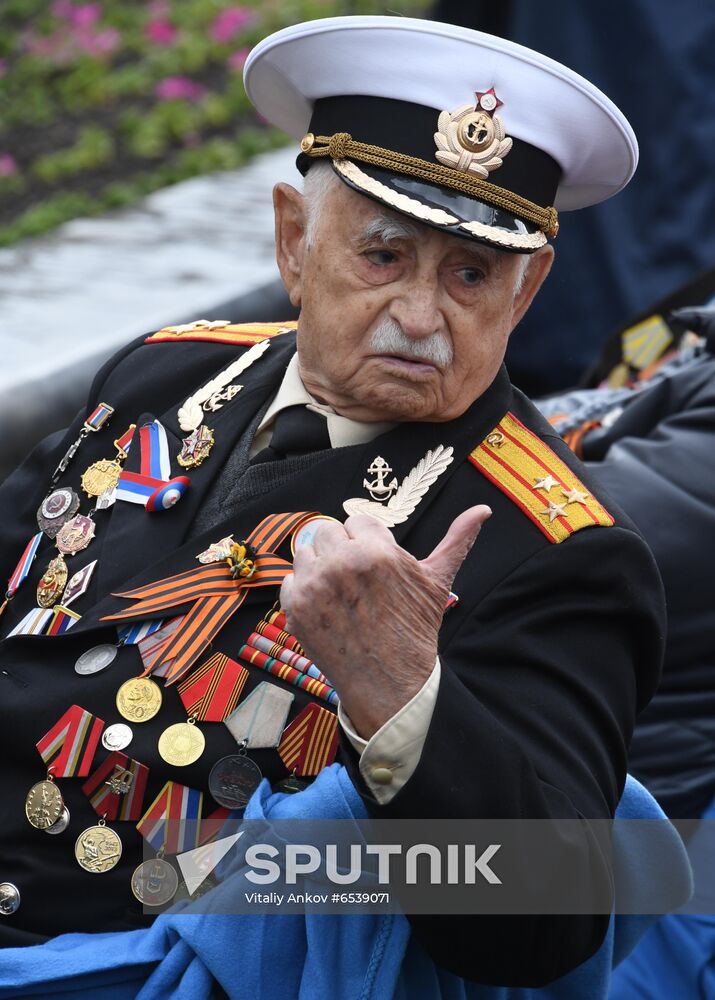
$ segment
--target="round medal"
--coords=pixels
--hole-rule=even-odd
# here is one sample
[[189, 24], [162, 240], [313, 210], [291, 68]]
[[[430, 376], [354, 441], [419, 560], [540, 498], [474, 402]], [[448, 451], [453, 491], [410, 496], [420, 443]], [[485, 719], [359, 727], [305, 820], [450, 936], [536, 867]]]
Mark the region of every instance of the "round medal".
[[221, 759], [215, 763], [209, 775], [209, 791], [216, 802], [225, 807], [233, 809], [245, 806], [262, 780], [262, 774], [256, 763], [246, 755], [231, 755]]
[[44, 830], [45, 833], [55, 835], [62, 833], [67, 829], [70, 821], [70, 814], [68, 808], [65, 806], [59, 819], [51, 826]]
[[108, 727], [102, 734], [101, 741], [104, 748], [110, 751], [116, 751], [121, 750], [127, 747], [133, 738], [133, 734], [131, 728], [124, 724], [117, 723]]
[[46, 830], [59, 820], [65, 807], [63, 799], [60, 791], [53, 781], [46, 779], [35, 784], [28, 792], [25, 803], [25, 811], [28, 820], [33, 827], [40, 830]]
[[73, 555], [87, 547], [94, 537], [96, 528], [94, 521], [85, 515], [78, 514], [65, 523], [57, 534], [55, 541], [58, 549], [62, 554]]
[[36, 596], [37, 602], [40, 607], [46, 609], [53, 607], [60, 598], [68, 579], [68, 570], [63, 556], [60, 555], [51, 560], [37, 587]]
[[79, 836], [75, 844], [75, 857], [80, 866], [85, 870], [92, 873], [103, 873], [112, 869], [118, 862], [122, 853], [122, 844], [118, 835], [101, 821], [98, 825], [86, 829]]
[[163, 760], [169, 764], [176, 766], [188, 766], [200, 758], [205, 748], [205, 737], [192, 721], [175, 724], [167, 728], [161, 735], [158, 742], [159, 753]]
[[115, 460], [105, 460], [94, 462], [83, 474], [81, 478], [81, 484], [84, 491], [89, 497], [99, 497], [104, 493], [115, 488], [121, 474], [121, 465]]
[[54, 538], [63, 525], [75, 514], [79, 507], [79, 497], [71, 488], [62, 488], [54, 491], [46, 497], [37, 512], [37, 519], [38, 525], [50, 538]]
[[303, 523], [294, 533], [291, 539], [291, 549], [294, 557], [297, 550], [305, 544], [312, 544], [317, 530], [321, 525], [333, 522], [341, 524], [336, 518], [323, 515], [316, 515]]
[[104, 669], [112, 663], [116, 657], [118, 652], [118, 647], [110, 644], [102, 644], [91, 648], [80, 655], [75, 664], [74, 670], [81, 675], [90, 675], [98, 672]]
[[140, 723], [148, 721], [156, 715], [161, 707], [162, 699], [161, 690], [157, 684], [149, 678], [135, 677], [128, 680], [119, 688], [116, 698], [116, 705], [121, 716], [129, 721]]
[[131, 890], [136, 899], [146, 907], [156, 907], [163, 906], [174, 898], [178, 888], [178, 876], [174, 867], [162, 858], [158, 857], [141, 863], [135, 870], [131, 882]]

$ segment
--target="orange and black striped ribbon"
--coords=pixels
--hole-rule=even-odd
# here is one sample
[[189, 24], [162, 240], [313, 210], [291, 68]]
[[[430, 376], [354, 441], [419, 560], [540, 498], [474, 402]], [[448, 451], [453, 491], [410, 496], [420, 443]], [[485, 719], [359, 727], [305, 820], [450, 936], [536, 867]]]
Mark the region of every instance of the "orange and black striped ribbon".
[[220, 722], [227, 718], [235, 709], [248, 677], [248, 670], [224, 654], [216, 653], [178, 685], [177, 689], [189, 716], [201, 721]]
[[278, 752], [288, 771], [299, 776], [315, 776], [325, 767], [332, 763], [336, 756], [339, 738], [337, 718], [336, 714], [315, 704], [308, 704], [284, 731], [278, 748]]
[[155, 671], [171, 660], [171, 665], [166, 674], [165, 683], [169, 685], [179, 680], [210, 645], [215, 636], [246, 599], [248, 587], [279, 586], [292, 568], [291, 563], [272, 552], [314, 512], [273, 514], [263, 519], [246, 541], [257, 550], [254, 575], [249, 578], [233, 579], [227, 561], [199, 567], [114, 596], [136, 600], [132, 608], [114, 615], [105, 616], [102, 620], [115, 621], [143, 619], [188, 603], [193, 603], [180, 626], [162, 649], [151, 669]]

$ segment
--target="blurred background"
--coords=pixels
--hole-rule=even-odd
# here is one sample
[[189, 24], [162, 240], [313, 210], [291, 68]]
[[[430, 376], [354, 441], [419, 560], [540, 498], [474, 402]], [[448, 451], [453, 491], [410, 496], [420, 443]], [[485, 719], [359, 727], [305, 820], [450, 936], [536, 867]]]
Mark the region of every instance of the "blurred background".
[[250, 47], [273, 30], [302, 20], [351, 13], [377, 13], [432, 17], [499, 34], [542, 51], [584, 74], [615, 101], [633, 124], [641, 146], [641, 166], [627, 190], [604, 205], [563, 217], [552, 276], [512, 340], [507, 362], [514, 382], [536, 396], [579, 382], [608, 335], [650, 314], [653, 304], [712, 269], [715, 262], [715, 61], [715, 5], [701, 0], [606, 0], [585, 6], [568, 0], [470, 0], [365, 2], [265, 0], [237, 4], [226, 0], [93, 0], [0, 0], [0, 413], [3, 441], [0, 476], [6, 474], [42, 435], [68, 422], [82, 404], [93, 370], [118, 346], [148, 330], [201, 317], [240, 320], [287, 319], [291, 314], [273, 263], [270, 191], [277, 179], [297, 180], [288, 140], [255, 116], [242, 89], [241, 71]]

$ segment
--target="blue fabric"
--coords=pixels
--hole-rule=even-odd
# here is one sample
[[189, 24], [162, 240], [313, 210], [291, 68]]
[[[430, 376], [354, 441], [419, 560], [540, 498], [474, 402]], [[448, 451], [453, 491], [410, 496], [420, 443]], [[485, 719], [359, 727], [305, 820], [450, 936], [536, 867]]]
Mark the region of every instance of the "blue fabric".
[[[164, 1000], [200, 1000], [211, 996], [215, 982], [234, 1000], [384, 1000], [572, 1000], [605, 1000], [613, 961], [631, 948], [643, 928], [639, 917], [613, 919], [605, 942], [594, 958], [558, 982], [543, 990], [501, 989], [470, 984], [438, 968], [410, 936], [408, 920], [400, 915], [351, 916], [275, 915], [220, 916], [192, 913], [189, 905], [184, 912], [160, 915], [149, 929], [121, 933], [63, 935], [41, 946], [0, 952], [0, 998], [30, 996], [61, 998], [90, 997], [100, 1000]], [[365, 814], [363, 804], [342, 766], [327, 768], [307, 791], [296, 795], [272, 794], [265, 780], [246, 808], [247, 819], [314, 818], [361, 819]], [[629, 778], [619, 810], [626, 815], [664, 818], [653, 798], [636, 782]], [[664, 827], [670, 864], [687, 874], [687, 862], [678, 837]], [[627, 863], [634, 884], [653, 879], [648, 861], [638, 849]], [[233, 893], [254, 889], [240, 871], [232, 873], [214, 892]]]
[[[715, 995], [715, 898], [712, 894], [712, 874], [715, 869], [715, 847], [710, 829], [706, 828], [696, 832], [689, 845], [689, 851], [695, 871], [698, 909], [711, 909], [711, 914], [693, 915], [667, 915], [656, 922], [626, 961], [615, 971], [609, 1000], [670, 1000], [681, 997], [690, 1000], [711, 1000]], [[715, 820], [715, 800], [702, 817], [707, 820]]]

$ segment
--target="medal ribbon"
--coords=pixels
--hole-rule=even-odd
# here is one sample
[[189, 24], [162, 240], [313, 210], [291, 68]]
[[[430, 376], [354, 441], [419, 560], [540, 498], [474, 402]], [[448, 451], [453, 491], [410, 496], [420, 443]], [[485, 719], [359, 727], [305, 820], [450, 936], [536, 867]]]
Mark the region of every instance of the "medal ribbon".
[[26, 614], [22, 619], [8, 634], [7, 638], [18, 635], [40, 635], [44, 633], [53, 617], [53, 609], [43, 609], [36, 607]]
[[[242, 819], [244, 813], [244, 809], [230, 809], [226, 807], [219, 807], [208, 816], [201, 820], [198, 846], [202, 846], [212, 840], [219, 834], [223, 832], [227, 823], [237, 822]], [[235, 826], [232, 830], [230, 826], [226, 832], [228, 834], [235, 832]]]
[[47, 630], [47, 635], [52, 636], [63, 634], [73, 627], [81, 617], [79, 614], [63, 606], [57, 605], [53, 610], [54, 616]]
[[99, 431], [111, 416], [114, 412], [114, 408], [104, 402], [100, 402], [93, 412], [84, 422], [84, 426], [91, 431]]
[[233, 660], [221, 653], [216, 653], [176, 687], [189, 717], [194, 717], [200, 721], [221, 722], [234, 711], [248, 677], [248, 671]]
[[264, 652], [245, 643], [240, 649], [239, 656], [244, 661], [259, 667], [306, 692], [331, 704], [337, 704], [338, 698], [336, 691], [326, 683], [308, 675], [280, 660], [270, 656]]
[[140, 473], [123, 470], [119, 478], [116, 490], [116, 499], [142, 505], [151, 512], [168, 509], [181, 499], [191, 483], [187, 476], [179, 476], [171, 479], [169, 451], [166, 431], [158, 419], [140, 428], [139, 434], [140, 446]]
[[16, 567], [8, 581], [6, 598], [10, 600], [27, 577], [35, 557], [44, 532], [40, 531], [33, 536], [27, 544], [23, 553]]
[[126, 626], [117, 629], [117, 633], [119, 641], [122, 645], [132, 645], [141, 643], [147, 637], [158, 631], [164, 623], [164, 619], [156, 619], [133, 625]]
[[[185, 616], [181, 615], [170, 619], [166, 622], [155, 632], [149, 634], [137, 643], [145, 670], [142, 676], [154, 672], [154, 666], [158, 661], [162, 650], [171, 636], [180, 626]], [[162, 665], [165, 669], [170, 668], [173, 661], [165, 660]], [[166, 676], [162, 672], [156, 671], [157, 676]]]
[[250, 635], [247, 641], [247, 645], [260, 650], [310, 676], [325, 683], [329, 683], [328, 679], [311, 660], [304, 655], [304, 651], [295, 637], [285, 631], [277, 629], [265, 621], [260, 621], [256, 627], [256, 631]]
[[131, 609], [101, 619], [113, 621], [141, 618], [193, 602], [181, 626], [165, 645], [152, 668], [158, 670], [168, 659], [174, 661], [166, 677], [167, 686], [179, 680], [211, 643], [214, 637], [246, 599], [248, 587], [279, 586], [292, 569], [291, 563], [271, 552], [311, 514], [300, 512], [267, 516], [246, 540], [256, 550], [255, 571], [251, 577], [234, 579], [226, 562], [202, 566], [115, 596], [138, 601]]
[[290, 772], [302, 777], [316, 775], [325, 767], [333, 762], [337, 753], [338, 739], [337, 715], [314, 704], [308, 704], [285, 730], [278, 748], [278, 752], [286, 767]]
[[202, 792], [172, 781], [168, 780], [136, 826], [143, 838], [157, 851], [163, 847], [166, 853], [175, 854], [195, 848], [199, 842], [199, 830], [203, 799]]
[[105, 721], [76, 705], [72, 705], [36, 745], [38, 752], [54, 777], [84, 777], [88, 775], [101, 733]]
[[[119, 751], [115, 751], [97, 768], [82, 786], [82, 790], [89, 799], [96, 813], [111, 821], [137, 821], [141, 817], [149, 770], [147, 766]], [[113, 777], [126, 788], [126, 791], [114, 791], [110, 785]], [[131, 775], [130, 781], [125, 775]]]

